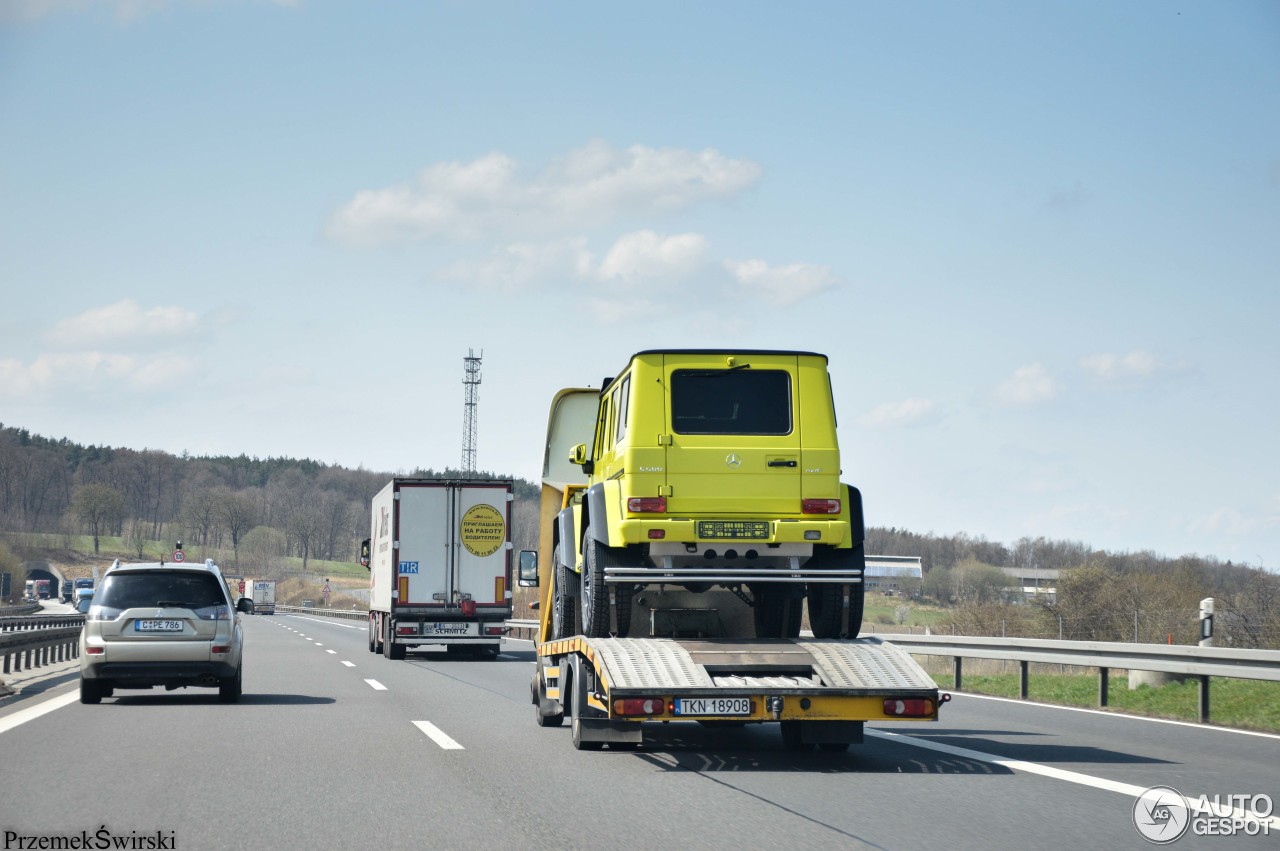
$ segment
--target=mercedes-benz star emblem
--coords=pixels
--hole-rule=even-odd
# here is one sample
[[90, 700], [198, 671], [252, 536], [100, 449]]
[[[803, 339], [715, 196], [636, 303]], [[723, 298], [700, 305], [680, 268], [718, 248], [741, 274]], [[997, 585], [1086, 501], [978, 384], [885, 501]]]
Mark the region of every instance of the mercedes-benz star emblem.
[[728, 467], [732, 469], [736, 469], [740, 467], [742, 463], [740, 456], [735, 453], [731, 453], [726, 457], [725, 462]]

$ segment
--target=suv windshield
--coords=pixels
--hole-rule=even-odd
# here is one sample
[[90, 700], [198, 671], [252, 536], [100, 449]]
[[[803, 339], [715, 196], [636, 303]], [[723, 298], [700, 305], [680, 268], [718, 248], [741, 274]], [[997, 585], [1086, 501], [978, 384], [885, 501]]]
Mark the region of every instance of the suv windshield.
[[162, 606], [195, 610], [213, 606], [224, 606], [228, 603], [215, 576], [206, 573], [150, 570], [143, 572], [108, 575], [95, 596], [94, 604], [119, 610]]
[[684, 434], [782, 435], [791, 433], [790, 375], [785, 371], [736, 368], [720, 370], [678, 370], [672, 373], [671, 388], [672, 426], [675, 432]]

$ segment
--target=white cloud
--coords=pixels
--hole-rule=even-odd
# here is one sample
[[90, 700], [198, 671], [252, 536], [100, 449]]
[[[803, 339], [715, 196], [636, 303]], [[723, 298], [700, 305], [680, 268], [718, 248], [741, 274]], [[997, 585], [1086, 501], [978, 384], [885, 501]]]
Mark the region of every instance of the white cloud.
[[569, 229], [599, 227], [624, 216], [650, 216], [671, 213], [711, 199], [732, 197], [756, 183], [761, 168], [750, 160], [732, 159], [713, 149], [695, 151], [634, 145], [621, 151], [597, 139], [557, 160], [529, 180], [521, 180], [515, 160], [497, 151], [469, 162], [443, 162], [426, 167], [414, 181], [380, 189], [362, 190], [332, 214], [325, 230], [327, 238], [342, 244], [362, 246], [396, 244], [427, 240], [472, 241], [490, 237], [533, 236], [563, 233]]
[[574, 281], [589, 277], [593, 264], [593, 258], [584, 239], [571, 239], [547, 243], [517, 243], [495, 248], [484, 261], [458, 261], [439, 271], [438, 276], [444, 279], [507, 292], [523, 291], [559, 285], [567, 280]]
[[1018, 369], [996, 388], [995, 396], [1002, 404], [1021, 406], [1029, 405], [1048, 400], [1057, 395], [1058, 385], [1041, 363], [1035, 363]]
[[13, 358], [0, 359], [0, 395], [16, 397], [69, 388], [96, 390], [124, 388], [133, 391], [146, 391], [175, 386], [195, 372], [194, 363], [185, 357], [168, 355], [142, 356], [96, 352], [41, 354], [28, 364]]
[[885, 428], [900, 427], [919, 424], [933, 419], [937, 411], [937, 406], [933, 400], [921, 398], [909, 398], [901, 401], [884, 403], [857, 419], [857, 424], [871, 428]]
[[1149, 378], [1159, 370], [1160, 365], [1154, 355], [1142, 350], [1136, 350], [1122, 356], [1107, 353], [1087, 356], [1080, 359], [1080, 367], [1100, 380], [1110, 382]]
[[198, 317], [194, 312], [180, 307], [166, 306], [144, 309], [131, 299], [125, 299], [110, 305], [91, 309], [59, 321], [45, 335], [46, 342], [59, 347], [78, 349], [92, 349], [109, 343], [116, 347], [132, 348], [141, 343], [157, 338], [172, 338], [193, 332], [198, 327]]
[[688, 233], [667, 237], [648, 230], [625, 234], [617, 240], [605, 255], [594, 276], [602, 280], [667, 280], [687, 278], [696, 272], [703, 263], [708, 246], [706, 238], [698, 233]]
[[750, 296], [762, 298], [769, 304], [776, 307], [787, 307], [839, 285], [840, 281], [833, 274], [829, 266], [804, 263], [795, 263], [783, 266], [770, 266], [763, 260], [753, 259], [744, 261], [725, 261], [724, 265], [736, 283], [736, 289]]

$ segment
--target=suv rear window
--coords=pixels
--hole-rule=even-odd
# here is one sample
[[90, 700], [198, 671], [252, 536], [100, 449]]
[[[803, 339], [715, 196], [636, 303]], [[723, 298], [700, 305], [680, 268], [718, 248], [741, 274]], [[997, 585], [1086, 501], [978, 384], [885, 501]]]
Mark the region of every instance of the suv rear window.
[[212, 606], [226, 606], [227, 600], [219, 586], [219, 582], [212, 574], [187, 572], [152, 570], [133, 573], [119, 573], [105, 577], [101, 587], [95, 595], [94, 604], [122, 610], [133, 608], [156, 607], [162, 603], [180, 608], [199, 609]]
[[715, 370], [678, 370], [672, 373], [671, 389], [672, 427], [676, 433], [686, 434], [784, 435], [792, 432], [790, 374], [780, 370], [759, 370], [738, 368]]

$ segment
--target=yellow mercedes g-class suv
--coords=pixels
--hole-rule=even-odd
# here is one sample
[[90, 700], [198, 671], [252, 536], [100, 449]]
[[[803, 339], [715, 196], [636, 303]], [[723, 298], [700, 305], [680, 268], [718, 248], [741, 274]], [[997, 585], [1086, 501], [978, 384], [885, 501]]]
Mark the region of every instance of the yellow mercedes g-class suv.
[[804, 599], [808, 600], [810, 625], [817, 638], [856, 637], [862, 619], [864, 551], [861, 495], [857, 489], [841, 483], [834, 408], [826, 356], [797, 351], [653, 350], [636, 353], [621, 373], [605, 381], [599, 394], [593, 441], [574, 446], [569, 460], [584, 470], [586, 483], [572, 488], [555, 522], [553, 635], [626, 636], [630, 629], [633, 597], [647, 587], [681, 588], [695, 593], [727, 588], [752, 607], [757, 637], [781, 638], [798, 636]]

